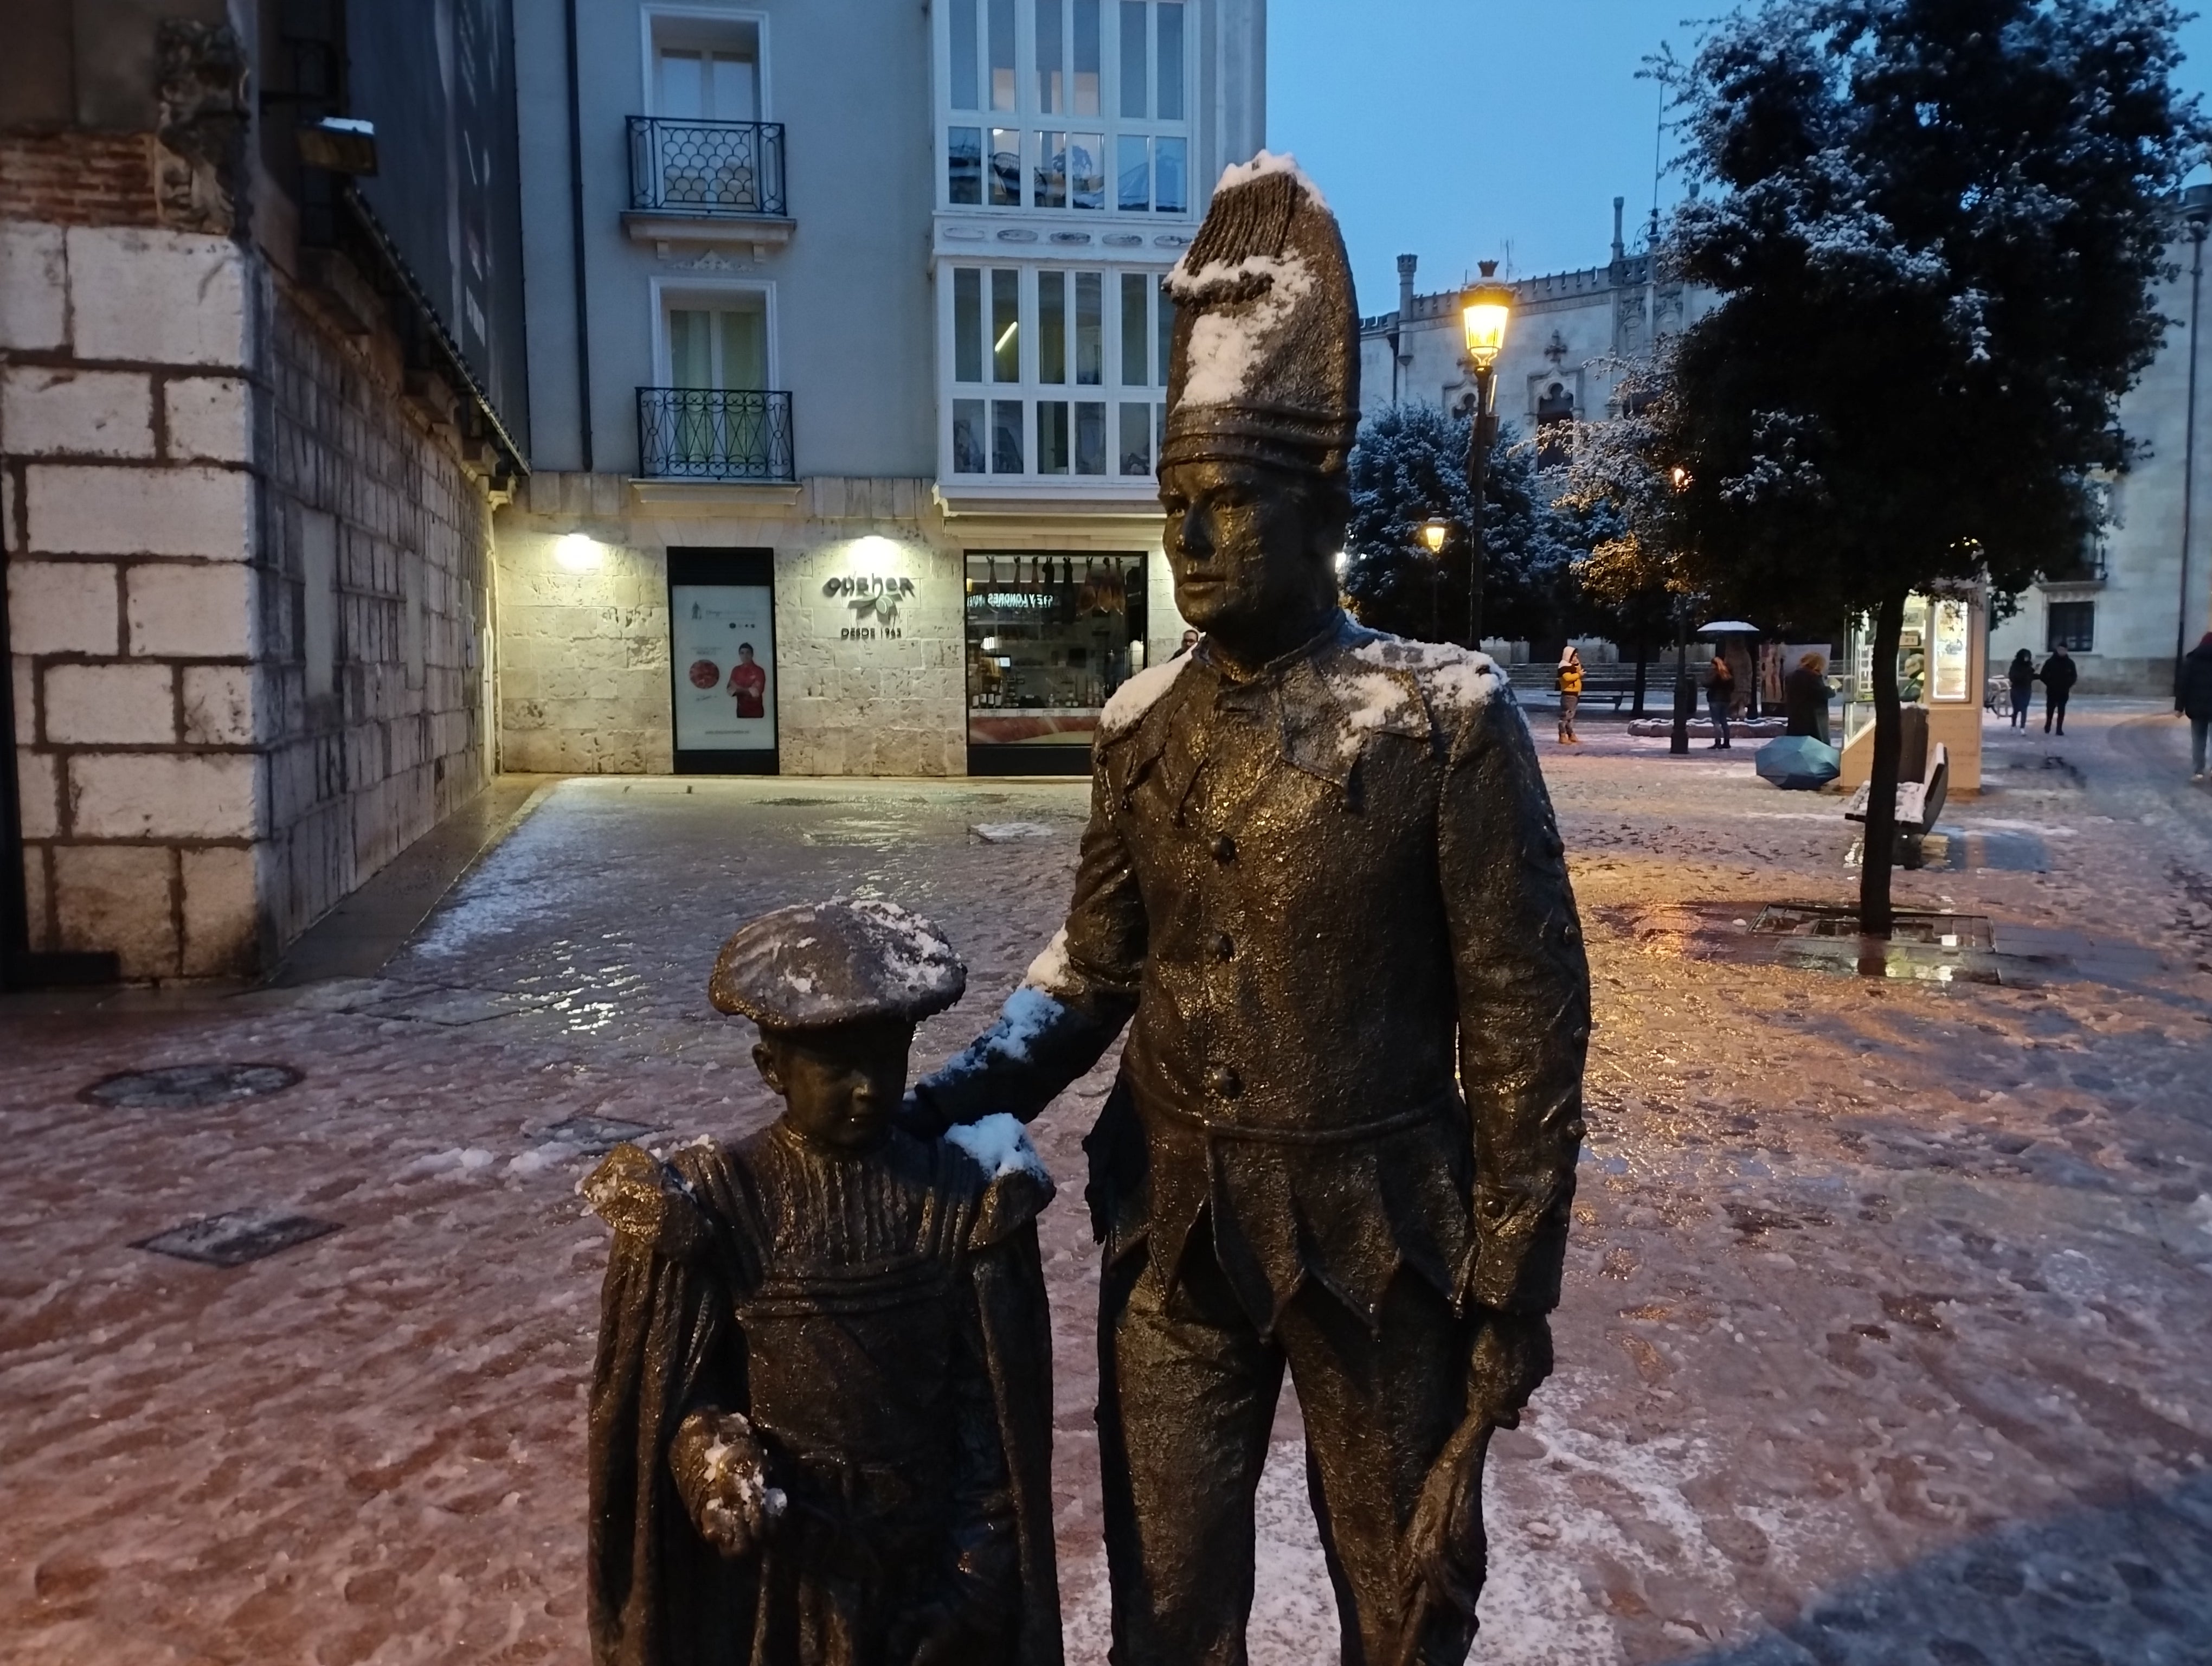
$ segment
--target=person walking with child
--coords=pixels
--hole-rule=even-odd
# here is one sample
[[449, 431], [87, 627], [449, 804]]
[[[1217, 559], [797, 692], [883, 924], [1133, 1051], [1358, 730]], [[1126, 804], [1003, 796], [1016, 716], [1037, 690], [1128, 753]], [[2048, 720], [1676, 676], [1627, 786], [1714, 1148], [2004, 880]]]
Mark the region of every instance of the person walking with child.
[[1558, 739], [1561, 744], [1580, 745], [1574, 725], [1579, 699], [1583, 689], [1583, 669], [1577, 648], [1570, 642], [1564, 649], [1557, 670], [1560, 708]]

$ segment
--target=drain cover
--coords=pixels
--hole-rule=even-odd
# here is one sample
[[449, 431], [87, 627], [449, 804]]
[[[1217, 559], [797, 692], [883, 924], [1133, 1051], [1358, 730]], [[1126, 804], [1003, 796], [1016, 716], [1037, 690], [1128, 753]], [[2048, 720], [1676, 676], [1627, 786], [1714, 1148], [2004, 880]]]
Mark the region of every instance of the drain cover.
[[219, 1267], [236, 1267], [260, 1259], [340, 1229], [337, 1223], [247, 1208], [184, 1223], [129, 1247]]
[[[1888, 940], [1894, 945], [1988, 952], [1993, 945], [1990, 922], [1985, 916], [1894, 910], [1893, 931]], [[1751, 927], [1756, 933], [1794, 937], [1856, 939], [1860, 934], [1856, 909], [1831, 905], [1777, 905], [1765, 907]]]
[[83, 1090], [79, 1097], [85, 1102], [120, 1108], [188, 1109], [228, 1103], [279, 1091], [301, 1081], [301, 1072], [283, 1065], [248, 1063], [207, 1063], [167, 1067], [109, 1075]]
[[589, 1115], [578, 1115], [545, 1128], [538, 1136], [543, 1143], [567, 1146], [584, 1153], [599, 1154], [611, 1151], [616, 1146], [659, 1132], [648, 1125]]

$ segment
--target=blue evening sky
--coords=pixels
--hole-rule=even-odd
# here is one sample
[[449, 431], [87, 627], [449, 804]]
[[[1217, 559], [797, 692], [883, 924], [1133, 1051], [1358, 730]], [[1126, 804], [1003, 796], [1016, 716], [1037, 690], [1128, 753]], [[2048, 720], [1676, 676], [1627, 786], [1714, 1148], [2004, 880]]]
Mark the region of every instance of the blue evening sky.
[[[1598, 264], [1609, 258], [1612, 197], [1625, 196], [1631, 248], [1653, 206], [1657, 87], [1635, 78], [1644, 56], [1668, 39], [1686, 56], [1693, 32], [1680, 21], [1729, 9], [1712, 0], [1269, 0], [1268, 133], [1271, 149], [1292, 151], [1322, 188], [1343, 224], [1364, 313], [1395, 307], [1397, 253], [1420, 256], [1417, 287], [1425, 294], [1455, 285], [1486, 257], [1521, 277]], [[2185, 87], [2212, 94], [2212, 16], [2187, 25]], [[1670, 177], [1659, 183], [1662, 209], [1680, 190]]]

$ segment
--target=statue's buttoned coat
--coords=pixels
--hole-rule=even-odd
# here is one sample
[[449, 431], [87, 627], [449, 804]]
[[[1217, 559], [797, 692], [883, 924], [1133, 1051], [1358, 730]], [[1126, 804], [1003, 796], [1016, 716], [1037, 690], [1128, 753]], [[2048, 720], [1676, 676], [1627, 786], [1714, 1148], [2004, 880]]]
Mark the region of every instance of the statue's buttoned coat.
[[1341, 618], [1304, 648], [1240, 681], [1203, 650], [1134, 678], [1108, 708], [1096, 753], [1092, 806], [1068, 922], [991, 1031], [920, 1087], [921, 1102], [952, 1122], [1006, 1109], [1031, 1117], [1134, 1018], [1116, 1090], [1091, 1140], [1093, 1206], [1110, 1262], [1148, 1244], [1151, 1274], [1173, 1286], [1192, 1231], [1202, 1219], [1240, 1303], [1264, 1330], [1308, 1280], [1370, 1317], [1401, 1268], [1428, 1281], [1455, 1304], [1541, 1312], [1556, 1304], [1581, 1128], [1580, 1083], [1589, 1025], [1587, 966], [1558, 830], [1526, 726], [1504, 679], [1483, 655], [1383, 636]]

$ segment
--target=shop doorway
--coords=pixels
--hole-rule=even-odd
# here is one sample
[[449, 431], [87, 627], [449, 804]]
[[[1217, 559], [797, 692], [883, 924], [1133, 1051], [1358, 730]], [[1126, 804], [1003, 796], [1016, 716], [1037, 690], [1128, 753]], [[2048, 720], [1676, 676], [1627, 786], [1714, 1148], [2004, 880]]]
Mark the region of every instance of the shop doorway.
[[965, 556], [968, 759], [970, 775], [1088, 775], [1100, 710], [1123, 681], [1144, 667], [1146, 635], [1146, 558], [1141, 552], [1073, 554], [983, 550]]
[[778, 674], [774, 625], [774, 551], [767, 549], [670, 548], [668, 556], [674, 768], [678, 774], [779, 774], [777, 737]]

